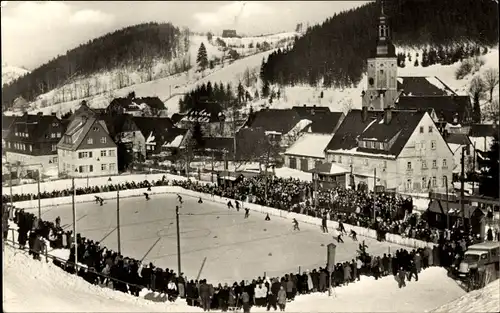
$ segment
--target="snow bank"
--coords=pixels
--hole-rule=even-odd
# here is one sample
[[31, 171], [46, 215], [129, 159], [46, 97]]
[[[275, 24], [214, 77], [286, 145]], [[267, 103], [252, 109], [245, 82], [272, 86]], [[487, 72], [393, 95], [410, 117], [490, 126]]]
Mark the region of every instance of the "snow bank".
[[26, 254], [6, 245], [4, 255], [3, 286], [4, 295], [3, 300], [4, 310], [11, 312], [146, 312], [198, 312], [202, 309], [187, 306], [184, 301], [178, 301], [174, 303], [156, 302], [134, 297], [117, 291], [89, 284], [81, 278], [69, 274], [52, 264], [44, 261], [35, 261]]
[[312, 182], [312, 175], [313, 174], [302, 171], [299, 170], [286, 167], [281, 167], [283, 168], [276, 168], [275, 170], [275, 174], [277, 177], [286, 178], [291, 178], [298, 179], [302, 181]]
[[439, 307], [430, 312], [500, 312], [500, 280], [495, 280], [482, 289], [473, 291], [464, 295], [457, 299]]
[[[287, 219], [295, 219], [300, 222], [321, 226], [322, 219], [310, 216], [263, 206], [252, 203], [244, 202], [243, 205], [253, 211]], [[206, 194], [184, 189], [177, 186], [160, 186], [153, 187], [147, 192], [151, 195], [169, 193], [177, 193], [218, 203], [225, 204], [231, 199], [218, 196], [212, 197]], [[409, 247], [416, 248], [432, 247], [434, 244], [410, 238], [406, 238], [399, 235], [391, 234], [386, 234], [386, 240], [389, 242]], [[54, 206], [72, 204], [72, 196], [64, 197], [45, 199], [41, 199], [41, 207], [45, 208]], [[365, 228], [346, 224], [344, 225], [348, 233], [352, 229], [360, 236], [376, 239], [377, 237], [375, 230]], [[135, 197], [142, 197], [147, 188], [120, 191], [120, 198]], [[33, 210], [37, 208], [38, 204], [38, 200], [29, 200], [14, 203], [16, 207], [28, 210]], [[80, 195], [75, 197], [75, 203], [94, 202], [96, 193], [87, 195]], [[106, 192], [97, 194], [105, 200], [110, 200], [116, 198], [116, 192]], [[338, 222], [328, 220], [328, 227], [331, 229], [338, 229]], [[79, 210], [77, 205], [76, 210]]]

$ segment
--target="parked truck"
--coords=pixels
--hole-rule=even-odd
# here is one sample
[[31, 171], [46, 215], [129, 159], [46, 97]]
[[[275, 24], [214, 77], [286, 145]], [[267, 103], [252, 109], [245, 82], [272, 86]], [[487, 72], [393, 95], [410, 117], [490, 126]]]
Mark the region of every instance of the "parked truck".
[[471, 289], [481, 288], [486, 284], [499, 277], [500, 259], [500, 242], [496, 241], [492, 241], [490, 242], [483, 242], [469, 246], [466, 252], [465, 252], [463, 260], [459, 263], [458, 274], [459, 278], [467, 282]]

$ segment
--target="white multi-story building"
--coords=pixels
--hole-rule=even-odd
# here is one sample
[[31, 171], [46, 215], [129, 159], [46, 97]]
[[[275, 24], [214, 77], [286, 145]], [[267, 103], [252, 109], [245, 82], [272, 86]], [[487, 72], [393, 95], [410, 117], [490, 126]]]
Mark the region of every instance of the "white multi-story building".
[[109, 134], [105, 123], [101, 120], [83, 103], [80, 108], [75, 112], [65, 132], [57, 146], [59, 165], [59, 172], [71, 177], [86, 177], [110, 175], [114, 175], [118, 174], [117, 146]]

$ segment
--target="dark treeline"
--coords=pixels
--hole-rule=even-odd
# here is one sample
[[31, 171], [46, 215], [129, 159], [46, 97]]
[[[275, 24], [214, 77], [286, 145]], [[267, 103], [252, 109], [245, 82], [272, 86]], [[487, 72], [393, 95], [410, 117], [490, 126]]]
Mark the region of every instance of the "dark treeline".
[[189, 37], [184, 36], [182, 41], [181, 31], [169, 23], [146, 23], [121, 29], [92, 40], [69, 51], [64, 56], [58, 56], [8, 85], [2, 87], [2, 106], [10, 106], [16, 97], [23, 96], [27, 101], [32, 101], [39, 95], [65, 84], [76, 76], [89, 75], [102, 71], [107, 71], [124, 65], [143, 65], [151, 62], [155, 57], [169, 60], [176, 57], [185, 51], [189, 45]]
[[182, 114], [188, 111], [196, 105], [196, 103], [206, 101], [211, 102], [215, 102], [221, 105], [224, 110], [234, 105], [238, 105], [238, 103], [242, 103], [247, 100], [251, 100], [252, 98], [248, 92], [244, 88], [241, 83], [237, 87], [234, 93], [233, 88], [229, 82], [226, 86], [222, 82], [216, 83], [218, 82], [213, 83], [209, 81], [207, 84], [204, 83], [198, 86], [193, 90], [183, 96], [179, 101], [179, 110]]
[[[304, 36], [296, 40], [294, 47], [290, 49], [279, 50], [269, 56], [261, 71], [261, 78], [271, 83], [292, 85], [300, 83], [316, 84], [324, 77], [324, 87], [345, 87], [357, 84], [366, 68], [366, 61], [376, 44], [377, 31], [380, 3], [370, 3], [361, 7], [337, 14], [318, 25], [309, 28]], [[398, 46], [419, 46], [428, 45], [433, 46], [437, 53], [440, 46], [464, 45], [464, 49], [469, 49], [469, 46], [492, 46], [498, 43], [498, 3], [490, 0], [393, 0], [384, 2], [384, 13], [390, 17], [391, 28], [393, 32], [393, 41]]]
[[[482, 47], [477, 44], [460, 44], [462, 45], [450, 46], [441, 46], [426, 48], [422, 49], [421, 63], [419, 63], [420, 58], [418, 53], [414, 56], [410, 54], [400, 53], [397, 54], [397, 63], [399, 67], [404, 67], [408, 64], [412, 64], [415, 66], [420, 66], [425, 67], [436, 64], [449, 65], [467, 58], [471, 58], [486, 54], [489, 51], [487, 47]], [[413, 57], [416, 57], [414, 60]]]

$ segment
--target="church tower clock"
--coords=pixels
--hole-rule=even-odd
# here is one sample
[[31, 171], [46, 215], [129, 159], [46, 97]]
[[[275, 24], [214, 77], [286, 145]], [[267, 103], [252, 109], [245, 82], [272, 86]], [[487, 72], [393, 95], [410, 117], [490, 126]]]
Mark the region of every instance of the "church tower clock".
[[381, 13], [379, 19], [378, 28], [377, 43], [375, 49], [372, 51], [371, 56], [367, 61], [367, 87], [362, 96], [362, 106], [369, 110], [382, 111], [387, 108], [392, 108], [396, 99], [398, 94], [397, 89], [397, 60], [395, 48], [391, 40], [391, 31], [388, 16], [384, 14], [383, 1], [381, 4]]

